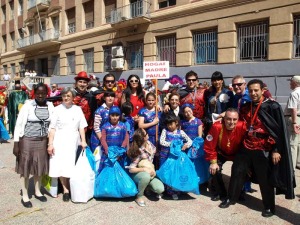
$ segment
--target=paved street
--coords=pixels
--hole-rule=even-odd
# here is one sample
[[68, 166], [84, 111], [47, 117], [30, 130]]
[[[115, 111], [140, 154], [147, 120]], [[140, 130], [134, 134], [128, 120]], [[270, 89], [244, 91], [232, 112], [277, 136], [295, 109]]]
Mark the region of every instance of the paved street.
[[[200, 196], [190, 195], [184, 195], [177, 201], [165, 198], [158, 201], [153, 197], [149, 197], [146, 207], [140, 207], [134, 202], [134, 198], [117, 200], [112, 199], [106, 200], [92, 200], [85, 204], [75, 204], [71, 202], [66, 203], [62, 201], [62, 194], [57, 198], [48, 197], [48, 202], [42, 203], [33, 197], [33, 188], [30, 189], [31, 200], [34, 208], [28, 209], [24, 208], [21, 204], [19, 177], [14, 171], [15, 159], [12, 153], [12, 140], [10, 144], [0, 144], [0, 198], [0, 224], [6, 225], [11, 224], [15, 225], [38, 224], [44, 225], [51, 224], [73, 225], [80, 224], [88, 225], [113, 224], [181, 224], [252, 224], [274, 224], [278, 225], [283, 224], [300, 224], [300, 190], [299, 186], [294, 190], [297, 196], [295, 200], [285, 200], [283, 196], [276, 196], [276, 215], [270, 218], [265, 218], [261, 216], [262, 203], [259, 191], [246, 195], [246, 201], [242, 204], [237, 204], [226, 209], [220, 209], [217, 205], [221, 202], [213, 202], [204, 190]], [[297, 183], [300, 184], [300, 171], [297, 169], [296, 174]], [[225, 169], [225, 174], [228, 174], [231, 164], [227, 163]], [[258, 185], [253, 185], [254, 190], [259, 190]], [[225, 177], [227, 181], [229, 177]]]

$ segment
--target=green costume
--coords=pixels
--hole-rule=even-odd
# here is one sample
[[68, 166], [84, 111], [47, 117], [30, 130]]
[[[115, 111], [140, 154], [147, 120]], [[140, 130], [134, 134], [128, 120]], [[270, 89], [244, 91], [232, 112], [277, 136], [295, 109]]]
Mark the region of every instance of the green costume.
[[14, 134], [14, 131], [17, 118], [20, 108], [20, 104], [24, 104], [24, 102], [28, 99], [28, 95], [23, 91], [15, 90], [9, 94], [8, 105], [8, 110], [9, 128], [9, 133]]

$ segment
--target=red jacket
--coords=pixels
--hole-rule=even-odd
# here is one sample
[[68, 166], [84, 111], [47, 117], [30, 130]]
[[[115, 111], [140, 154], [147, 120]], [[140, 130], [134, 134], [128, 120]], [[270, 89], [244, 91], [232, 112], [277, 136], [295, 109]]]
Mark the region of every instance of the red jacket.
[[204, 143], [205, 159], [208, 161], [213, 160], [217, 160], [217, 154], [219, 153], [227, 159], [231, 161], [233, 160], [236, 153], [241, 148], [244, 136], [247, 130], [246, 123], [242, 121], [238, 121], [236, 126], [234, 130], [230, 131], [226, 129], [224, 124], [220, 122], [214, 123], [211, 128], [207, 135]]

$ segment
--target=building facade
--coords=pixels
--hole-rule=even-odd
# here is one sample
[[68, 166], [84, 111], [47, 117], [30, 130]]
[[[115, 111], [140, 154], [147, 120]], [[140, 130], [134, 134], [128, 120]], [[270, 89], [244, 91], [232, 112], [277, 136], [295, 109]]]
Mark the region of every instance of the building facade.
[[65, 0], [1, 0], [1, 64], [0, 75], [7, 73], [13, 74], [19, 72], [23, 73], [27, 70], [36, 70], [38, 75], [49, 76], [55, 75], [60, 76], [73, 75], [83, 70], [100, 76], [108, 72], [112, 72], [119, 76], [125, 77], [132, 73], [142, 75], [143, 61], [170, 61], [171, 74], [183, 75], [192, 68], [204, 79], [210, 78], [211, 73], [218, 69], [228, 78], [240, 73], [246, 77], [263, 77], [277, 97], [282, 95], [277, 87], [285, 77], [300, 73], [300, 0], [194, 0]]

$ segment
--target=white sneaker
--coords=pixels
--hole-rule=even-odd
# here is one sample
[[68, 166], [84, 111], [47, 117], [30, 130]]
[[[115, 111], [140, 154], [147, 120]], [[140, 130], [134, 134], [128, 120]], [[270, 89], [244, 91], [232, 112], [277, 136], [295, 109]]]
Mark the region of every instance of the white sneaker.
[[158, 194], [155, 196], [159, 199], [161, 199], [163, 195], [164, 194]]
[[173, 200], [178, 200], [179, 199], [177, 194], [173, 194], [172, 196]]

